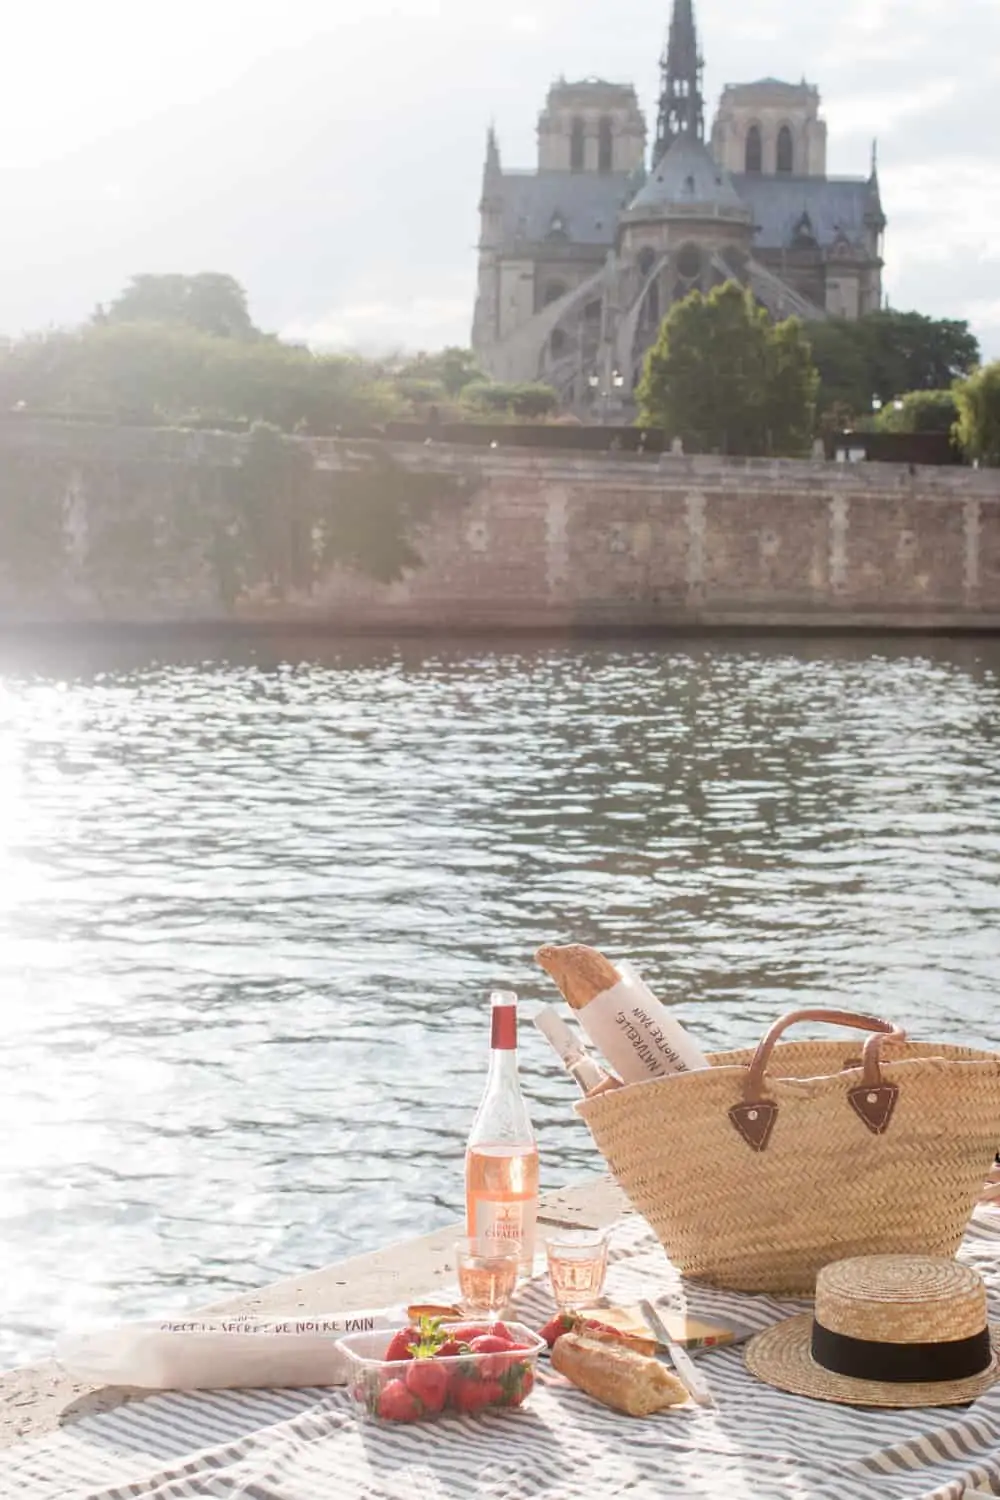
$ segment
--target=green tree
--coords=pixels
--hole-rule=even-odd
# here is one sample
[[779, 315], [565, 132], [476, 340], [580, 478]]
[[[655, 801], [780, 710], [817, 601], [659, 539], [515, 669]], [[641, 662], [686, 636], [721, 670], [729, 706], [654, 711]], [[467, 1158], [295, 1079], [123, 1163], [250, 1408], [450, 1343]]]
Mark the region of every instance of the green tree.
[[796, 454], [808, 451], [814, 432], [819, 378], [813, 360], [811, 347], [801, 321], [796, 318], [790, 318], [768, 329], [764, 422], [768, 451], [777, 454]]
[[957, 437], [968, 457], [990, 467], [1000, 466], [1000, 360], [980, 369], [955, 387], [955, 398], [958, 409]]
[[510, 416], [526, 420], [540, 419], [552, 415], [558, 407], [558, 394], [549, 386], [538, 383], [516, 384], [480, 381], [469, 385], [463, 393], [466, 405], [477, 412], [501, 416]]
[[114, 419], [178, 425], [267, 422], [284, 431], [332, 432], [340, 425], [378, 422], [396, 413], [397, 395], [364, 362], [345, 356], [322, 355], [275, 340], [243, 341], [216, 337], [179, 324], [107, 322], [12, 342], [0, 350], [0, 410], [24, 404], [27, 409], [70, 415], [90, 414]]
[[249, 339], [261, 336], [250, 317], [245, 289], [232, 276], [213, 272], [205, 272], [190, 276], [177, 274], [144, 274], [133, 277], [127, 287], [107, 308], [99, 308], [94, 322], [119, 324], [148, 322], [183, 325], [220, 338]]
[[908, 393], [884, 406], [879, 415], [877, 425], [878, 430], [895, 433], [951, 433], [958, 418], [958, 408], [953, 390], [922, 390]]
[[433, 382], [441, 387], [448, 397], [455, 398], [472, 383], [484, 381], [484, 377], [471, 350], [457, 347], [448, 347], [437, 353], [419, 353], [401, 368], [398, 375], [401, 381]]
[[659, 427], [694, 451], [757, 454], [800, 452], [808, 443], [813, 427], [816, 378], [809, 347], [796, 319], [774, 326], [749, 293], [732, 280], [705, 296], [696, 291], [672, 307], [648, 356], [638, 391], [640, 426]]
[[980, 355], [979, 346], [966, 321], [935, 319], [913, 312], [886, 311], [874, 313], [855, 321], [836, 319], [810, 325], [810, 340], [820, 377], [820, 410], [843, 404], [857, 417], [870, 416], [875, 399], [885, 404], [909, 392], [944, 390], [976, 368]]

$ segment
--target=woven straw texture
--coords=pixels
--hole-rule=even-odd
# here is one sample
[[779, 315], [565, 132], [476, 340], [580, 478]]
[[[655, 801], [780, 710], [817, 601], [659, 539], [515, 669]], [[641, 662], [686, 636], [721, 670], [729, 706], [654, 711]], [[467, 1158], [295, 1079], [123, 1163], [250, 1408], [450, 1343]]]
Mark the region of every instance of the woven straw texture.
[[931, 1343], [965, 1339], [980, 1333], [988, 1322], [985, 1283], [973, 1269], [950, 1259], [911, 1255], [865, 1257], [841, 1261], [823, 1268], [817, 1277], [815, 1313], [818, 1322], [832, 1332], [860, 1340], [895, 1343]]
[[888, 1383], [856, 1379], [823, 1370], [813, 1361], [810, 1350], [813, 1316], [805, 1314], [784, 1321], [755, 1338], [746, 1350], [746, 1365], [752, 1373], [769, 1384], [794, 1394], [846, 1405], [906, 1409], [964, 1404], [975, 1400], [993, 1386], [1000, 1375], [1000, 1325], [989, 1325], [994, 1355], [992, 1367], [982, 1374], [960, 1381], [929, 1383]]
[[795, 1041], [776, 1045], [767, 1069], [766, 1095], [779, 1109], [767, 1149], [756, 1153], [733, 1127], [728, 1111], [743, 1102], [743, 1086], [754, 1049], [712, 1055], [710, 1069], [627, 1086], [576, 1105], [610, 1168], [635, 1208], [646, 1218], [681, 1274], [730, 1290], [812, 1295], [820, 1267], [841, 1258], [901, 1252], [954, 1256], [1000, 1140], [1000, 1055], [968, 1048], [926, 1043], [886, 1042], [882, 1053], [884, 1082], [900, 1089], [895, 1111], [884, 1134], [872, 1134], [852, 1108], [846, 1094], [862, 1082], [858, 1060], [863, 1037], [841, 1041]]
[[[914, 1256], [893, 1256], [843, 1260], [823, 1269], [817, 1278], [815, 1320], [827, 1329], [857, 1339], [895, 1345], [941, 1343], [973, 1337], [987, 1327], [986, 1285], [974, 1270], [955, 1261]], [[1000, 1328], [990, 1327], [994, 1356], [990, 1369], [970, 1377], [951, 1381], [900, 1383], [861, 1379], [826, 1370], [811, 1357], [812, 1315], [802, 1315], [783, 1321], [752, 1340], [745, 1353], [748, 1369], [766, 1382], [793, 1393], [852, 1405], [902, 1407], [948, 1405], [974, 1400], [997, 1381]]]

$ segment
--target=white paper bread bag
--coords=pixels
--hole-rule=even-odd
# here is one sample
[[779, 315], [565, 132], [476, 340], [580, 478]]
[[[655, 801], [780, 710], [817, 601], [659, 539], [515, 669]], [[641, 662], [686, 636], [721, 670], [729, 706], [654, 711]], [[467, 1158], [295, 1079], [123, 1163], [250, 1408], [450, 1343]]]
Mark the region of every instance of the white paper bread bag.
[[346, 1383], [346, 1365], [335, 1341], [348, 1333], [398, 1328], [411, 1321], [405, 1308], [338, 1314], [299, 1315], [281, 1319], [262, 1320], [251, 1316], [138, 1323], [86, 1334], [67, 1334], [57, 1342], [56, 1361], [76, 1379], [97, 1386], [121, 1386], [152, 1390], [185, 1390], [242, 1388], [293, 1388], [335, 1386]]

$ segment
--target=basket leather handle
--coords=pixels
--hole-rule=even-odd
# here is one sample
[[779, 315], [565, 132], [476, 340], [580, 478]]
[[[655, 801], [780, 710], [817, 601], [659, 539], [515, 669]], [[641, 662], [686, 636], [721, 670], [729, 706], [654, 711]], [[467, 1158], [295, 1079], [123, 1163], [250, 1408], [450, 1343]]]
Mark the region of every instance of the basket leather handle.
[[872, 1133], [882, 1135], [889, 1125], [898, 1097], [898, 1086], [885, 1083], [881, 1071], [881, 1049], [887, 1038], [894, 1042], [905, 1041], [906, 1033], [895, 1024], [876, 1017], [829, 1009], [804, 1009], [789, 1013], [774, 1023], [762, 1039], [747, 1070], [743, 1091], [743, 1102], [729, 1110], [730, 1120], [743, 1138], [757, 1152], [765, 1151], [777, 1118], [778, 1106], [766, 1096], [767, 1068], [775, 1045], [784, 1031], [794, 1024], [807, 1021], [852, 1027], [872, 1033], [864, 1044], [861, 1061], [862, 1079], [859, 1086], [848, 1091], [847, 1098], [855, 1112]]

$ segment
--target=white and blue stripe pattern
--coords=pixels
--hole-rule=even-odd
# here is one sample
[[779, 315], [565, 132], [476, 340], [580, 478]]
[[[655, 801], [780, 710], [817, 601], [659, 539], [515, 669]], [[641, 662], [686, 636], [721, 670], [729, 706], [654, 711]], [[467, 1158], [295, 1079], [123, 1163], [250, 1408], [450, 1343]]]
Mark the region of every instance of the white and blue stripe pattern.
[[[757, 1382], [744, 1368], [741, 1350], [709, 1352], [698, 1359], [718, 1401], [717, 1410], [682, 1408], [643, 1421], [619, 1417], [550, 1375], [540, 1383], [526, 1411], [485, 1418], [458, 1418], [412, 1427], [361, 1426], [351, 1414], [344, 1391], [232, 1392], [159, 1396], [63, 1427], [59, 1435], [0, 1454], [1, 1500], [313, 1500], [661, 1500], [665, 1497], [711, 1497], [722, 1500], [958, 1500], [968, 1491], [1000, 1494], [1000, 1386], [970, 1407], [902, 1412], [852, 1410], [787, 1395]], [[642, 1221], [630, 1216], [616, 1230], [608, 1290], [616, 1300], [673, 1299], [682, 1284]], [[762, 1328], [805, 1304], [714, 1292], [684, 1284], [691, 1312]], [[979, 1213], [961, 1254], [988, 1279], [993, 1314], [1000, 1317], [1000, 1214]], [[524, 1288], [518, 1310], [529, 1323], [541, 1323], [553, 1310], [541, 1279]]]

